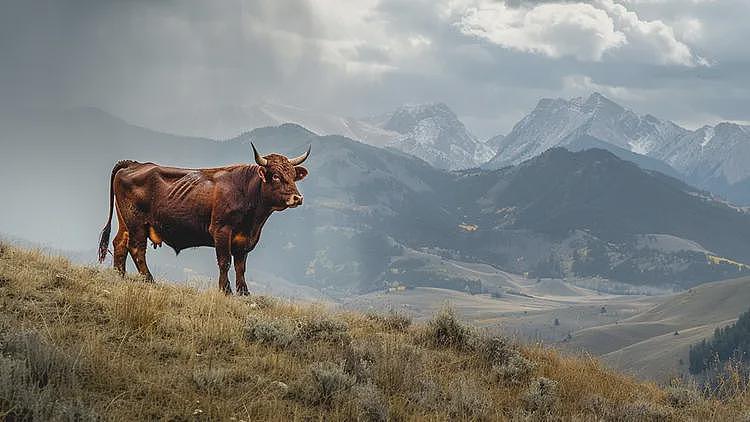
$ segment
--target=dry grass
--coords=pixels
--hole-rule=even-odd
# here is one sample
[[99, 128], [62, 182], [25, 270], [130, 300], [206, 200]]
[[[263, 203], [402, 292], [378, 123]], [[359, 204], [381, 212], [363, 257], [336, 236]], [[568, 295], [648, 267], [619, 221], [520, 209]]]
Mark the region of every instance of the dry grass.
[[516, 345], [503, 338], [490, 338], [460, 323], [448, 309], [440, 313], [429, 324], [411, 326], [409, 320], [397, 315], [333, 314], [319, 307], [302, 306], [262, 297], [226, 297], [214, 291], [203, 292], [164, 284], [146, 284], [135, 278], [122, 279], [111, 271], [74, 266], [62, 259], [5, 245], [0, 252], [0, 420], [308, 420], [593, 420], [738, 420], [749, 416], [750, 395], [744, 388], [723, 399], [707, 399], [678, 385], [666, 389], [606, 370], [595, 359], [566, 357], [544, 347]]

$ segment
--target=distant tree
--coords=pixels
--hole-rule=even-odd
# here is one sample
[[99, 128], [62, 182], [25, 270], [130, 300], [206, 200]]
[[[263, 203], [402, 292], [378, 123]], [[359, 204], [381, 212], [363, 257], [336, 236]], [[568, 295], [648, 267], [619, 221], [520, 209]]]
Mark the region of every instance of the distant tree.
[[607, 249], [602, 242], [597, 241], [593, 241], [588, 243], [587, 247], [576, 251], [573, 258], [573, 263], [571, 269], [573, 273], [579, 276], [606, 276], [611, 272], [610, 261]]
[[548, 278], [560, 278], [564, 275], [560, 263], [553, 255], [549, 255], [546, 259], [539, 261], [530, 273], [530, 276], [535, 277], [539, 283], [543, 277]]
[[705, 339], [698, 343], [691, 346], [689, 354], [690, 372], [694, 374], [698, 374], [716, 366], [720, 366], [733, 358], [743, 363], [750, 361], [750, 310], [740, 315], [736, 323], [725, 327], [720, 327], [715, 330], [712, 338], [707, 341]]

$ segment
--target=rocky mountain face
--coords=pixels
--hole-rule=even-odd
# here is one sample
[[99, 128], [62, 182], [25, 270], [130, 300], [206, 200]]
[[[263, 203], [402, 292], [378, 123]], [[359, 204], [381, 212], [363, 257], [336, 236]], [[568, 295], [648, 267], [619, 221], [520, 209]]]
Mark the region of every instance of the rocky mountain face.
[[750, 165], [750, 130], [745, 126], [726, 122], [713, 126], [705, 126], [695, 131], [686, 133], [671, 144], [666, 144], [652, 151], [652, 156], [660, 159], [679, 171], [686, 181], [710, 190], [740, 204], [750, 204]]
[[505, 140], [505, 135], [500, 134], [494, 136], [486, 141], [486, 145], [492, 149], [495, 155], [497, 153], [499, 149], [503, 144], [504, 138]]
[[708, 126], [692, 131], [683, 128], [671, 122], [649, 115], [639, 115], [595, 92], [587, 98], [559, 99], [542, 99], [534, 110], [515, 125], [512, 131], [498, 142], [497, 154], [483, 167], [494, 168], [517, 164], [540, 154], [550, 148], [561, 146], [574, 150], [585, 149], [580, 146], [596, 143], [598, 147], [607, 149], [622, 158], [633, 161], [647, 168], [678, 176], [683, 180], [704, 189], [708, 189], [740, 204], [750, 204], [750, 167], [744, 164], [750, 161], [750, 132], [747, 127], [731, 123], [721, 123], [713, 127]]
[[486, 166], [497, 168], [506, 165], [516, 164], [540, 154], [550, 148], [568, 145], [575, 141], [574, 133], [579, 136], [586, 135], [599, 139], [619, 148], [643, 155], [648, 155], [658, 146], [673, 142], [675, 138], [685, 135], [688, 131], [670, 122], [660, 120], [650, 115], [640, 116], [597, 93], [587, 98], [574, 98], [570, 100], [556, 99], [542, 99], [531, 113], [522, 119], [503, 140], [496, 155]]
[[446, 105], [441, 103], [432, 104], [407, 105], [400, 107], [393, 112], [372, 120], [378, 122], [380, 127], [385, 130], [395, 132], [400, 135], [386, 145], [387, 146], [418, 157], [438, 168], [451, 170], [475, 167], [487, 161], [494, 155], [494, 151], [484, 143], [478, 140]]

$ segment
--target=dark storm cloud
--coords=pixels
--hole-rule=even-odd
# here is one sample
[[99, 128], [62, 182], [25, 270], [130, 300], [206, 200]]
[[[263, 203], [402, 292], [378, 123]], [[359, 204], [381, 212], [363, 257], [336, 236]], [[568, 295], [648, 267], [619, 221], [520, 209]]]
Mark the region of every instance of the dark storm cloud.
[[[3, 4], [0, 27], [3, 68], [0, 83], [4, 101], [34, 105], [90, 104], [125, 112], [148, 105], [167, 108], [201, 99], [220, 98], [229, 103], [244, 102], [248, 97], [269, 95], [284, 88], [287, 80], [305, 81], [308, 70], [316, 68], [305, 63], [314, 61], [318, 54], [314, 43], [306, 44], [290, 57], [285, 57], [284, 32], [289, 31], [299, 38], [316, 31], [302, 2], [294, 6], [272, 2], [217, 2], [79, 1], [20, 1]], [[261, 23], [274, 29], [273, 33], [261, 27]]]
[[[506, 131], [543, 96], [584, 95], [595, 89], [639, 110], [693, 125], [720, 119], [748, 120], [750, 54], [744, 45], [750, 31], [742, 21], [749, 11], [747, 2], [733, 0], [708, 2], [668, 0], [588, 1], [586, 11], [591, 18], [589, 27], [565, 26], [547, 34], [501, 31], [491, 26], [496, 20], [473, 14], [472, 32], [461, 26], [475, 1], [388, 0], [355, 2], [291, 1], [12, 1], [0, 5], [0, 101], [2, 105], [49, 106], [89, 105], [100, 107], [139, 123], [154, 125], [166, 114], [196, 115], [196, 110], [246, 105], [266, 100], [348, 115], [378, 114], [404, 102], [441, 101], [448, 103], [482, 136]], [[581, 7], [579, 2], [513, 0], [505, 3], [511, 10], [544, 22], [546, 10], [534, 7]], [[609, 38], [609, 45], [586, 44], [598, 34]], [[618, 5], [638, 14], [617, 16]], [[511, 20], [508, 27], [528, 27]]]

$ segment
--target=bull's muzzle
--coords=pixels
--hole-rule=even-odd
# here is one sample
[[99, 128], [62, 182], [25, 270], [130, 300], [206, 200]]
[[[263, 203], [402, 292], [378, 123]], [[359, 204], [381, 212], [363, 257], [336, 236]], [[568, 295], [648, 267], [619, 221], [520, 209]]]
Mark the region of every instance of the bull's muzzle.
[[287, 206], [290, 207], [296, 207], [302, 205], [303, 201], [303, 197], [300, 195], [296, 194], [291, 196], [287, 199]]

